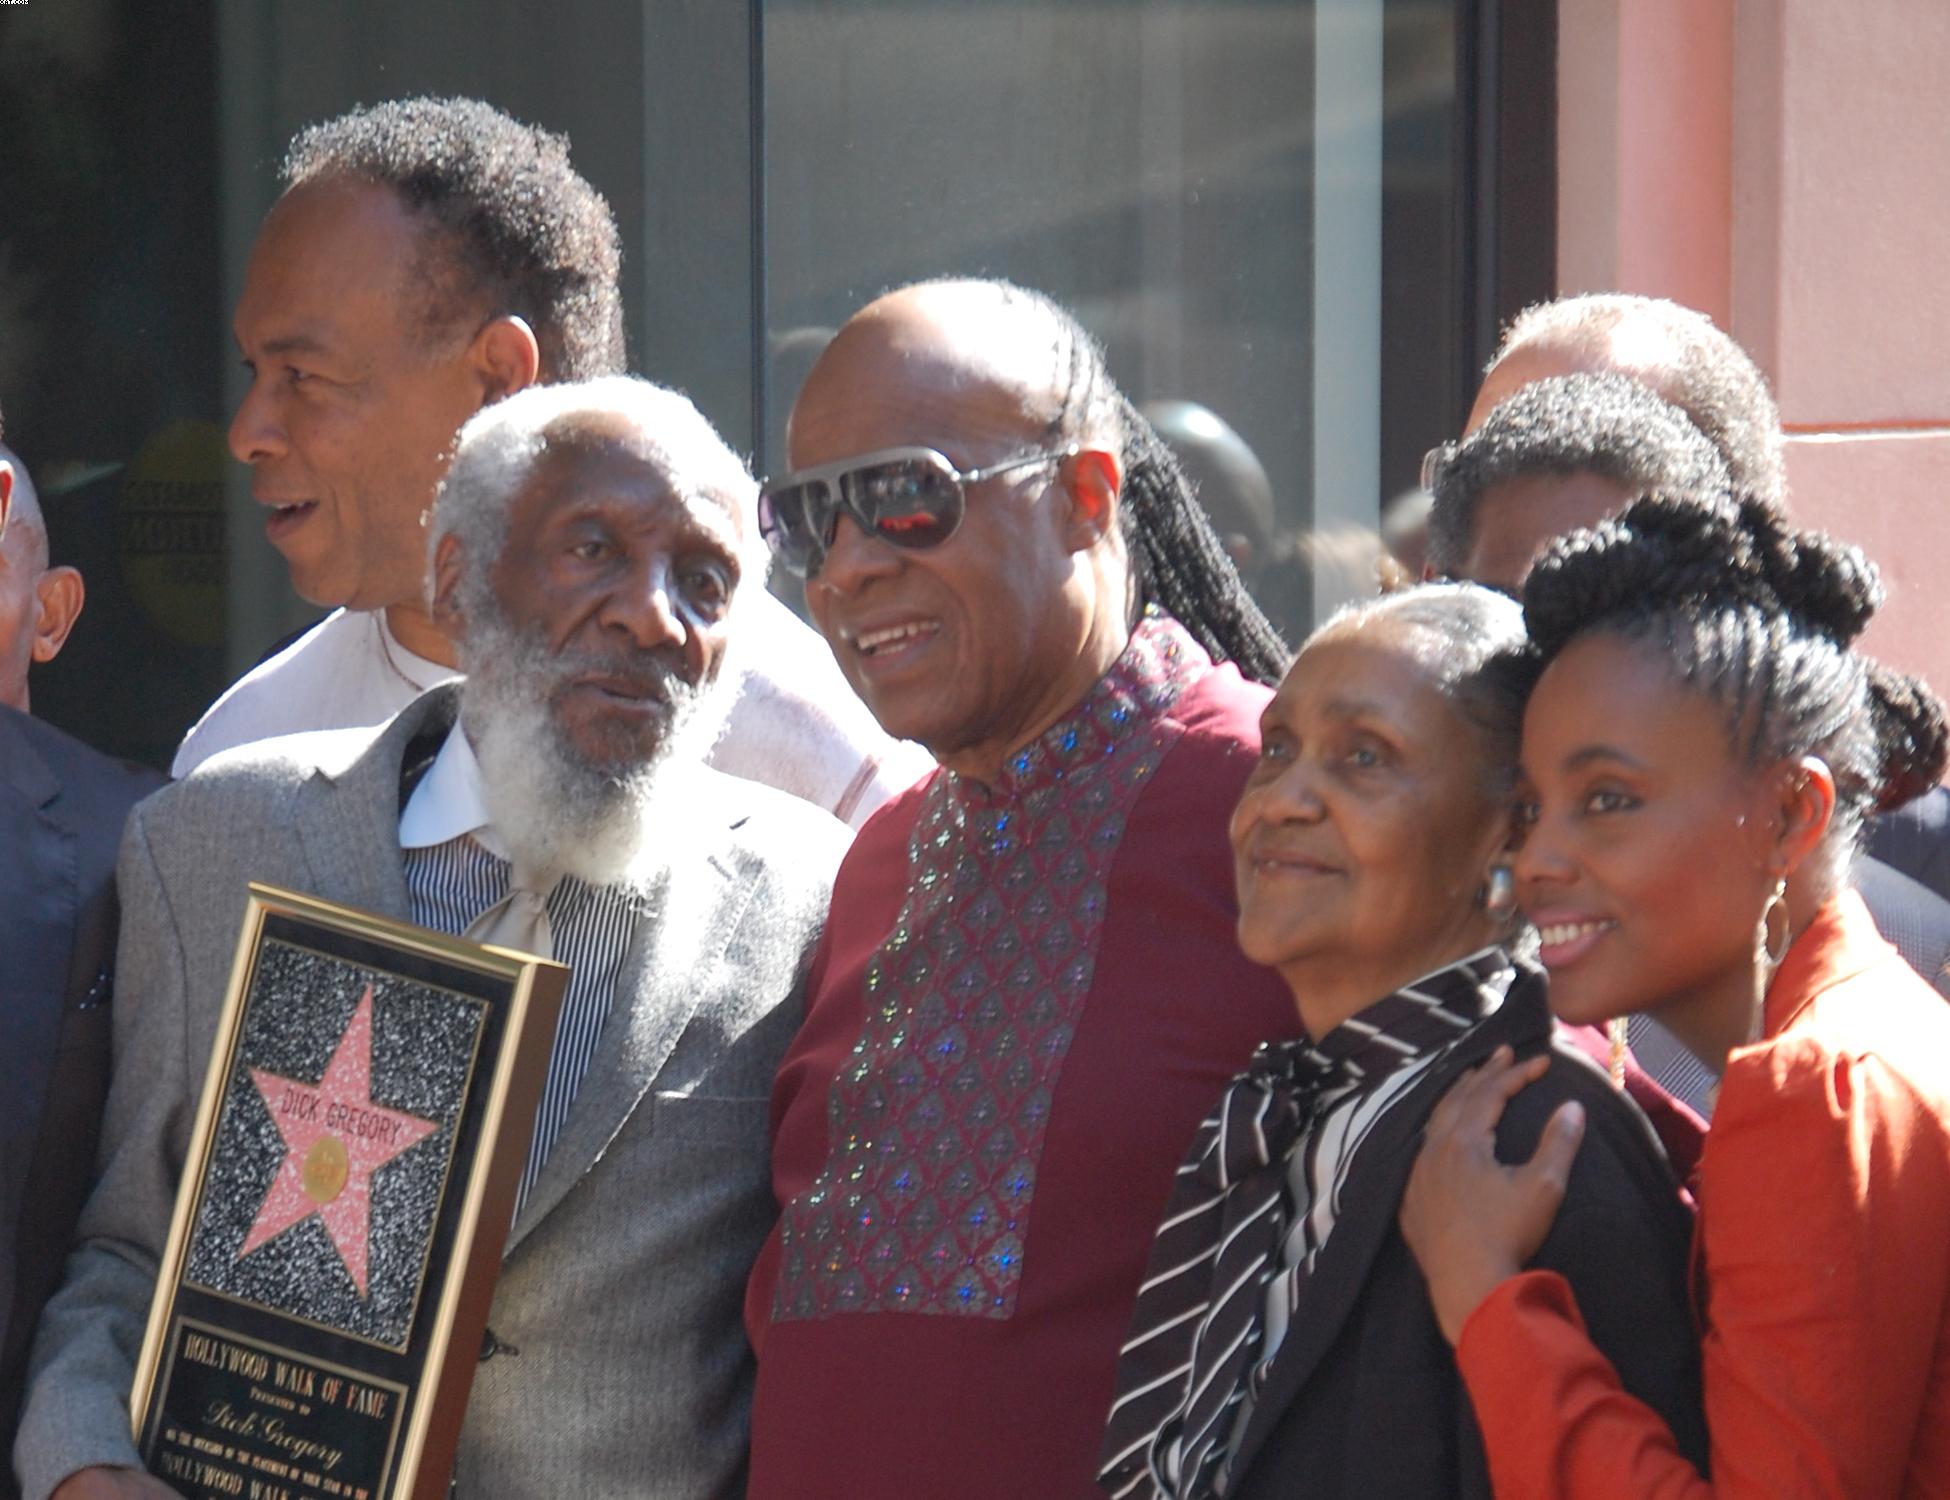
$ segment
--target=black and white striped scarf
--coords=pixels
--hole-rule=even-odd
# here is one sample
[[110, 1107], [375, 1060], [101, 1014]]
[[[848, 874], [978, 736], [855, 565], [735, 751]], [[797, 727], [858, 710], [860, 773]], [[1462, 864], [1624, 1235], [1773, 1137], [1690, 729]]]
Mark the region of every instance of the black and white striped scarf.
[[[1117, 1390], [1100, 1456], [1099, 1483], [1117, 1500], [1193, 1500], [1214, 1494], [1235, 1429], [1262, 1366], [1270, 1286], [1285, 1276], [1284, 1307], [1294, 1309], [1332, 1224], [1338, 1189], [1361, 1141], [1421, 1071], [1500, 1004], [1517, 972], [1503, 951], [1492, 947], [1404, 987], [1314, 1041], [1264, 1045], [1201, 1125], [1157, 1233], [1118, 1368]], [[1297, 1161], [1310, 1200], [1296, 1205], [1288, 1181]], [[1328, 1160], [1318, 1152], [1334, 1123]]]

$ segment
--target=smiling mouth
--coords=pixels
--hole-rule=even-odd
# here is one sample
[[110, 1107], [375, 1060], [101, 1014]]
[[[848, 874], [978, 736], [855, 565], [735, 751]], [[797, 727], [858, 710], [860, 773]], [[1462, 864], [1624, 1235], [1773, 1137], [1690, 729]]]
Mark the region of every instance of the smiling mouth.
[[1320, 876], [1338, 873], [1335, 867], [1309, 857], [1272, 854], [1255, 854], [1249, 858], [1253, 869], [1261, 875]]
[[884, 628], [862, 632], [853, 638], [854, 649], [862, 656], [871, 658], [894, 653], [932, 637], [940, 631], [939, 621], [915, 620]]
[[1603, 936], [1617, 926], [1616, 921], [1604, 919], [1583, 919], [1574, 921], [1554, 921], [1541, 924], [1537, 928], [1543, 962], [1550, 968], [1563, 967], [1585, 956]]

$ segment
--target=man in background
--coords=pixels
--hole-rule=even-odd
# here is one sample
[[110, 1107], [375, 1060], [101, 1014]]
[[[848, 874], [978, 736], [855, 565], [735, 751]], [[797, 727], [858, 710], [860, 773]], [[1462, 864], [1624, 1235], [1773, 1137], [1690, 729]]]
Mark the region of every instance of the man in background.
[[30, 711], [29, 665], [51, 661], [58, 655], [81, 612], [86, 597], [82, 574], [71, 566], [51, 566], [47, 527], [35, 487], [25, 464], [13, 450], [0, 443], [0, 703], [25, 713]]
[[1639, 494], [1654, 491], [1704, 504], [1724, 504], [1728, 489], [1727, 469], [1721, 455], [1685, 414], [1646, 387], [1621, 375], [1574, 374], [1526, 384], [1495, 407], [1461, 444], [1448, 446], [1433, 468], [1433, 500], [1429, 511], [1427, 567], [1436, 576], [1480, 583], [1517, 596], [1536, 558], [1555, 538], [1613, 515]]
[[[155, 773], [107, 758], [28, 714], [27, 666], [53, 658], [80, 613], [82, 577], [72, 568], [49, 568], [47, 534], [25, 466], [12, 450], [0, 445], [0, 1156], [0, 1443], [10, 1450], [23, 1394], [29, 1347], [40, 1308], [58, 1284], [77, 1214], [92, 1182], [109, 1062], [117, 909], [113, 874], [117, 847], [130, 805], [163, 782]], [[0, 1496], [14, 1495], [11, 1467], [0, 1466]]]
[[1527, 308], [1513, 320], [1486, 372], [1464, 427], [1465, 437], [1480, 427], [1497, 404], [1535, 380], [1574, 374], [1616, 374], [1635, 381], [1685, 413], [1720, 454], [1733, 489], [1775, 505], [1784, 503], [1786, 484], [1779, 412], [1764, 377], [1743, 348], [1702, 313], [1666, 299], [1619, 293], [1574, 295]]
[[[250, 260], [233, 326], [252, 383], [229, 429], [233, 454], [253, 468], [253, 491], [299, 595], [337, 612], [231, 687], [188, 734], [173, 767], [180, 777], [221, 749], [300, 729], [375, 726], [456, 668], [455, 646], [425, 606], [426, 518], [457, 430], [479, 408], [532, 384], [618, 373], [625, 366], [617, 230], [606, 201], [570, 164], [566, 141], [471, 99], [407, 99], [359, 110], [299, 133], [283, 166], [287, 189], [266, 218]], [[923, 753], [886, 737], [847, 690], [814, 634], [760, 588], [751, 591], [749, 626], [727, 671], [734, 704], [711, 763], [801, 796], [855, 824], [927, 767]]]
[[[1486, 373], [1466, 423], [1465, 435], [1476, 431], [1500, 402], [1534, 380], [1577, 373], [1615, 373], [1639, 382], [1681, 410], [1715, 446], [1726, 465], [1732, 489], [1785, 509], [1788, 497], [1779, 409], [1761, 372], [1743, 348], [1702, 313], [1668, 300], [1621, 293], [1572, 295], [1525, 309], [1510, 325]], [[1940, 786], [1876, 820], [1867, 844], [1868, 852], [1894, 870], [1950, 901], [1950, 792]]]

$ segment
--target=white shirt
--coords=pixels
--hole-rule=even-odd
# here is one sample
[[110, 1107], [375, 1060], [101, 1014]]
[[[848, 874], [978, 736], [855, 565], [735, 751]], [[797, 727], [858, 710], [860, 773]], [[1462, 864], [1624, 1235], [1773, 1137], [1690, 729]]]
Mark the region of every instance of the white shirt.
[[428, 848], [470, 833], [491, 854], [503, 860], [510, 859], [505, 845], [493, 829], [486, 804], [482, 774], [468, 738], [457, 723], [449, 732], [432, 764], [415, 787], [402, 814], [399, 829], [402, 850]]
[[[857, 829], [875, 809], [934, 768], [933, 758], [920, 746], [888, 737], [847, 684], [824, 641], [769, 592], [760, 587], [740, 603], [725, 690], [737, 693], [724, 731], [707, 762], [719, 771], [772, 786], [822, 807]], [[171, 770], [178, 779], [221, 750], [275, 736], [316, 729], [378, 726], [434, 684], [456, 676], [454, 670], [411, 653], [392, 635], [381, 612], [338, 610], [302, 638], [241, 677], [211, 706], [183, 740]]]

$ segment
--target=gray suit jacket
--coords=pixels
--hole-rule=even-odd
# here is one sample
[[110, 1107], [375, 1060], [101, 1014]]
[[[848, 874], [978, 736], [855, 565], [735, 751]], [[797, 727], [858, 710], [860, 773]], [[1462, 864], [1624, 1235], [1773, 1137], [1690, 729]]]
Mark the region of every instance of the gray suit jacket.
[[[825, 914], [832, 874], [850, 837], [841, 824], [804, 802], [699, 767], [681, 767], [686, 825], [671, 846], [599, 1046], [561, 1135], [514, 1226], [489, 1318], [491, 1356], [478, 1368], [455, 1475], [461, 1497], [718, 1497], [741, 1492], [752, 1362], [740, 1322], [743, 1281], [775, 1213], [768, 1182], [767, 1103], [775, 1065], [801, 1014], [803, 967]], [[403, 758], [436, 742], [456, 712], [450, 685], [423, 695], [384, 728], [299, 735], [230, 752], [139, 806], [131, 818], [118, 869], [124, 904], [113, 1079], [105, 1123], [101, 1181], [79, 1223], [83, 1242], [43, 1320], [15, 1458], [29, 1500], [86, 1464], [135, 1462], [126, 1404], [133, 1368], [251, 879], [268, 881], [402, 919], [409, 915], [398, 840]]]

